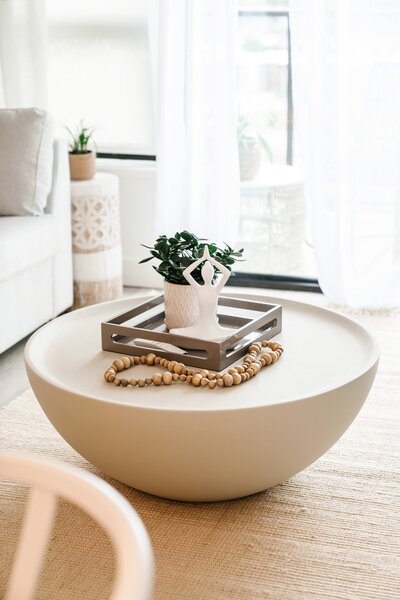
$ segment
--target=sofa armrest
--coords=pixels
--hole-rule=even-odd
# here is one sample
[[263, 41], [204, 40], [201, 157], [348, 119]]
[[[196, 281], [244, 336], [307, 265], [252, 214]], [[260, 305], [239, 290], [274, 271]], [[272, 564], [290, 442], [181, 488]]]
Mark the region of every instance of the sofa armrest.
[[58, 219], [63, 220], [69, 224], [70, 218], [70, 204], [71, 200], [69, 163], [68, 158], [68, 145], [66, 140], [62, 139], [58, 139], [54, 140], [52, 187], [49, 195], [46, 209], [46, 213], [54, 215]]

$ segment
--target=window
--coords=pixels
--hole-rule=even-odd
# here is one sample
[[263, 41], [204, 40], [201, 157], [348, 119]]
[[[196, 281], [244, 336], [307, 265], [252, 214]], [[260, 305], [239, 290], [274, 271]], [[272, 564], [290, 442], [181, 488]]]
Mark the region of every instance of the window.
[[[255, 286], [255, 278], [264, 281], [287, 281], [316, 276], [312, 250], [306, 241], [305, 224], [305, 208], [296, 189], [296, 173], [284, 166], [292, 164], [293, 117], [291, 87], [291, 57], [288, 0], [239, 0], [239, 40], [238, 59], [239, 131], [246, 127], [254, 130], [262, 148], [260, 175], [254, 179], [248, 178], [241, 183], [242, 207], [239, 243], [246, 247], [248, 260], [241, 265], [244, 271], [233, 283], [238, 284], [241, 279]], [[61, 119], [61, 124], [73, 127], [83, 118], [86, 124], [94, 127], [98, 153], [102, 156], [140, 157], [155, 158], [150, 61], [147, 22], [147, 0], [113, 0], [69, 0], [68, 4], [54, 0], [47, 0], [49, 50], [48, 55], [49, 109]], [[287, 176], [293, 185], [282, 186], [282, 192], [273, 197], [269, 190], [270, 179], [282, 180], [282, 184], [288, 183]]]
[[[302, 191], [302, 173], [287, 165], [292, 165], [293, 131], [293, 118], [291, 72], [291, 54], [288, 0], [239, 0], [239, 41], [238, 64], [239, 120], [238, 130], [241, 165], [241, 213], [239, 237], [239, 244], [245, 246], [247, 261], [238, 266], [241, 271], [233, 284], [240, 282], [250, 285], [272, 285], [302, 289], [319, 289], [314, 278], [316, 271], [313, 251], [306, 239], [306, 224], [305, 203]], [[255, 151], [252, 159], [251, 135], [258, 143], [258, 159]], [[241, 140], [241, 131], [248, 132], [248, 139]]]
[[110, 0], [69, 0], [63, 3], [56, 0], [47, 0], [49, 57], [48, 61], [49, 109], [60, 118], [63, 124], [73, 127], [83, 118], [87, 124], [96, 128], [96, 140], [99, 152], [113, 152], [150, 155], [154, 154], [153, 125], [151, 101], [150, 61], [147, 32], [146, 1]]
[[292, 114], [289, 19], [288, 0], [269, 1], [263, 0], [256, 2], [249, 0], [241, 0], [239, 15], [239, 42], [238, 67], [239, 115], [262, 135], [270, 152], [264, 155], [264, 160], [282, 164], [292, 162]]

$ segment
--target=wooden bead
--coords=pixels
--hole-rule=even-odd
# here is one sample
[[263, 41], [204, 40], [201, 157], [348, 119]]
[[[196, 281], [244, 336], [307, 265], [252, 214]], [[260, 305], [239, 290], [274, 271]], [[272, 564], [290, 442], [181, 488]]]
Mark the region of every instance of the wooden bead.
[[208, 386], [209, 380], [207, 377], [202, 377], [201, 382], [200, 380], [200, 385], [204, 387], [207, 386]]
[[262, 341], [262, 345], [264, 348], [268, 346], [268, 341], [264, 340]]
[[209, 371], [205, 369], [201, 369], [203, 370], [200, 370], [200, 375], [205, 378], [208, 378], [209, 372]]
[[260, 351], [260, 347], [258, 345], [254, 344], [252, 344], [249, 348], [249, 353], [253, 353], [258, 354]]
[[250, 367], [251, 368], [247, 369], [247, 373], [251, 376], [249, 377], [253, 377], [255, 375], [255, 371]]
[[234, 375], [236, 372], [237, 374], [237, 372], [236, 368], [231, 368], [228, 370], [228, 374]]
[[162, 384], [163, 379], [161, 374], [159, 373], [155, 373], [153, 376], [153, 381], [154, 385], [159, 386]]
[[238, 385], [242, 382], [240, 373], [239, 375], [237, 372], [232, 375], [233, 379], [233, 383], [234, 385]]
[[222, 387], [224, 387], [224, 382], [222, 376], [221, 378], [217, 378], [216, 381], [217, 386]]
[[129, 380], [130, 385], [134, 387], [135, 386], [137, 385], [138, 381], [137, 379], [130, 379], [130, 382]]
[[244, 367], [240, 365], [239, 364], [236, 368], [236, 369], [239, 374], [243, 374], [245, 371]]
[[165, 385], [170, 385], [172, 381], [172, 375], [169, 371], [165, 371], [162, 376], [164, 386]]
[[246, 380], [247, 382], [250, 378], [251, 377], [249, 373], [246, 372], [244, 375], [245, 375]]
[[233, 378], [231, 374], [227, 373], [224, 375], [223, 376], [223, 381], [225, 386], [228, 387], [232, 386], [233, 384]]
[[267, 367], [269, 365], [273, 362], [272, 361], [271, 353], [268, 352], [263, 355], [263, 358]]
[[174, 372], [174, 368], [177, 363], [177, 361], [169, 361], [167, 367], [168, 369], [171, 373]]
[[154, 363], [155, 365], [160, 364], [161, 358], [162, 357], [156, 356], [154, 360]]
[[272, 363], [274, 363], [278, 360], [279, 356], [274, 352], [271, 352], [271, 355]]
[[122, 360], [123, 359], [116, 359], [113, 363], [114, 366], [116, 367], [117, 371], [120, 371], [124, 370], [124, 364]]
[[140, 387], [144, 387], [145, 385], [145, 379], [139, 379], [138, 382], [138, 386]]
[[135, 363], [134, 356], [131, 356], [129, 357], [131, 366], [133, 366]]
[[140, 363], [141, 361], [141, 357], [137, 356], [134, 357], [134, 362], [136, 365]]
[[179, 374], [175, 373], [173, 373], [172, 376], [173, 381], [178, 381], [179, 379]]
[[153, 381], [151, 377], [147, 377], [145, 380], [146, 385], [150, 385], [154, 382]]
[[114, 372], [113, 372], [108, 375], [108, 379], [106, 379], [110, 382], [113, 382], [115, 380], [116, 376]]
[[192, 376], [192, 381], [191, 379], [192, 385], [194, 385], [196, 387], [200, 386], [200, 384], [202, 377], [199, 373], [196, 373], [196, 374]]
[[160, 365], [164, 367], [168, 364], [168, 361], [164, 358], [163, 357], [160, 361]]
[[146, 362], [146, 357], [147, 356], [143, 355], [140, 358], [140, 362], [141, 364], [145, 364]]
[[266, 362], [264, 356], [261, 356], [259, 360], [262, 366], [262, 367], [266, 366]]
[[281, 345], [280, 344], [276, 342], [272, 342], [271, 344], [270, 342], [269, 348], [270, 346], [271, 350], [276, 351], [276, 350], [281, 348]]
[[130, 358], [125, 356], [126, 357], [122, 357], [122, 359], [121, 359], [124, 365], [125, 370], [131, 366], [131, 363]]
[[182, 374], [179, 375], [179, 380], [183, 382], [185, 382], [187, 378], [187, 376], [186, 375], [182, 373]]
[[241, 373], [240, 375], [242, 383], [243, 382], [247, 381], [246, 373]]
[[183, 363], [176, 363], [174, 367], [174, 373], [180, 375], [185, 367]]
[[191, 384], [192, 382], [192, 377], [194, 376], [190, 375], [187, 375], [186, 378], [187, 383]]
[[186, 375], [191, 376], [195, 375], [194, 374], [194, 370], [192, 369], [187, 369], [187, 371]]
[[121, 382], [122, 381], [118, 378], [117, 377], [114, 381], [114, 385], [119, 386], [120, 386]]
[[215, 376], [217, 380], [218, 380], [222, 379], [223, 375], [222, 373], [216, 373]]
[[123, 387], [127, 387], [129, 382], [126, 378], [122, 378], [124, 379], [121, 379], [121, 384]]
[[243, 363], [250, 364], [254, 361], [254, 357], [250, 355], [247, 355], [244, 359]]
[[154, 364], [154, 360], [156, 357], [156, 355], [154, 353], [150, 353], [146, 355], [146, 364], [151, 366], [152, 365]]
[[109, 380], [108, 377], [111, 373], [110, 371], [106, 371], [104, 374], [104, 378], [107, 382]]
[[215, 379], [210, 380], [209, 378], [208, 386], [210, 389], [214, 389], [216, 387], [216, 383], [217, 384]]

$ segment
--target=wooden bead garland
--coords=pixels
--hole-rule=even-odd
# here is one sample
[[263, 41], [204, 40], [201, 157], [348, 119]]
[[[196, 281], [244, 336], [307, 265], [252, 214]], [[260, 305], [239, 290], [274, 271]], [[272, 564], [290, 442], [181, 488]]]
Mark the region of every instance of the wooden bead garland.
[[[227, 373], [214, 373], [204, 369], [198, 371], [188, 368], [182, 363], [165, 359], [157, 356], [153, 353], [141, 356], [124, 357], [114, 360], [111, 366], [104, 372], [104, 380], [118, 386], [126, 387], [130, 386], [137, 387], [168, 385], [174, 382], [185, 382], [196, 387], [206, 387], [213, 389], [220, 387], [227, 387], [236, 386], [246, 381], [258, 374], [262, 368], [275, 363], [281, 356], [284, 350], [279, 342], [262, 341], [253, 343], [248, 349], [248, 353], [245, 357], [242, 364], [228, 369]], [[159, 365], [167, 369], [164, 373], [156, 373], [151, 377], [143, 379], [134, 379], [118, 378], [117, 373], [138, 364]], [[266, 348], [268, 350], [262, 353], [262, 348]]]

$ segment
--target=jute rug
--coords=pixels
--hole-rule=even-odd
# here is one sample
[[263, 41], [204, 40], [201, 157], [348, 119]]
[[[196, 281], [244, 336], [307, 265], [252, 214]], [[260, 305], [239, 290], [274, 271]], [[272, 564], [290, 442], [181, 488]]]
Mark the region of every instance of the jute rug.
[[[370, 327], [381, 343], [382, 357], [379, 372], [372, 391], [361, 413], [342, 439], [324, 457], [295, 477], [271, 490], [241, 500], [212, 504], [184, 504], [151, 497], [111, 480], [112, 484], [126, 496], [142, 517], [153, 544], [157, 571], [154, 597], [158, 600], [234, 599], [315, 600], [396, 599], [400, 597], [400, 320], [398, 316], [360, 316], [359, 320]], [[108, 542], [93, 522], [81, 512], [61, 502], [38, 595], [39, 599], [98, 600], [107, 597], [113, 572], [113, 556]], [[60, 459], [100, 474], [66, 444], [46, 419], [32, 393], [28, 391], [0, 411], [0, 449]], [[25, 490], [12, 484], [1, 483], [0, 488], [0, 598], [4, 593], [4, 588], [21, 521]]]

